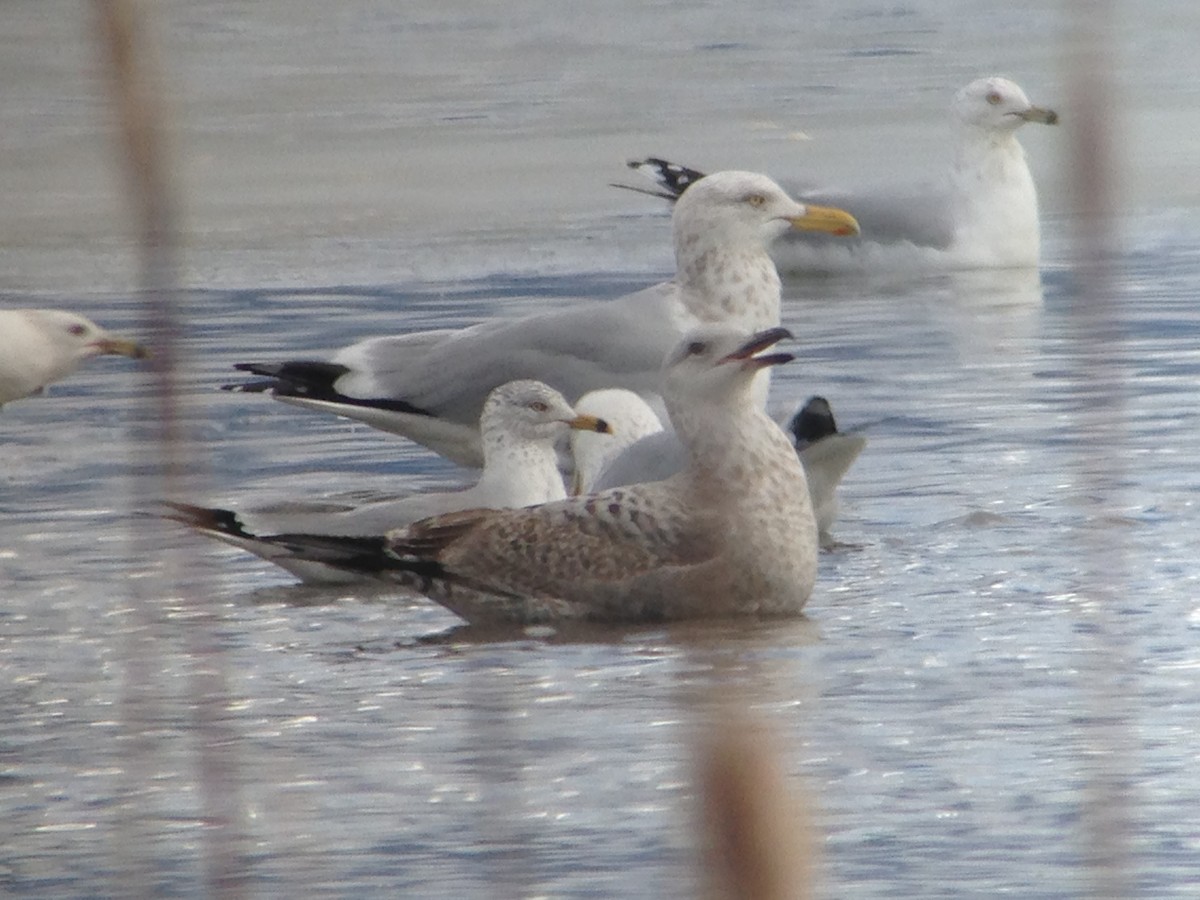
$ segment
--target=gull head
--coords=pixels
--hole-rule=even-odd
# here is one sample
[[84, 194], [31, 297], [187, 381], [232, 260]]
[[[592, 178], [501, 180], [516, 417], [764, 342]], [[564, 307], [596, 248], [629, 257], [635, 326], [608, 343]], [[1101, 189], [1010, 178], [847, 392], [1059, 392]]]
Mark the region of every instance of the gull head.
[[788, 353], [767, 353], [776, 343], [794, 337], [786, 328], [777, 327], [751, 333], [724, 326], [714, 325], [701, 327], [690, 332], [668, 356], [664, 365], [663, 394], [670, 408], [681, 400], [686, 403], [703, 398], [721, 403], [728, 402], [731, 397], [744, 394], [748, 404], [752, 382], [756, 374], [763, 369], [792, 361], [795, 357]]
[[54, 345], [67, 357], [82, 361], [89, 358], [102, 355], [119, 355], [136, 359], [145, 358], [148, 354], [144, 347], [132, 340], [112, 334], [87, 318], [71, 312], [60, 310], [39, 310], [26, 310], [26, 314], [47, 335]]
[[596, 416], [577, 413], [559, 392], [538, 381], [520, 380], [506, 383], [494, 389], [485, 402], [480, 422], [485, 441], [494, 436], [503, 436], [527, 442], [542, 442], [551, 444], [567, 435], [572, 429], [609, 434], [611, 429], [606, 421]]
[[706, 242], [731, 249], [742, 248], [765, 249], [771, 242], [790, 229], [818, 231], [847, 236], [859, 234], [859, 225], [851, 215], [839, 209], [802, 204], [794, 200], [773, 180], [762, 174], [740, 171], [722, 171], [705, 176], [689, 187], [677, 201], [673, 216], [673, 225], [677, 253], [693, 252]]
[[1033, 105], [1022, 89], [1011, 80], [998, 76], [991, 76], [973, 81], [957, 93], [953, 105], [953, 110], [960, 121], [968, 125], [996, 132], [1012, 132], [1027, 122], [1034, 122], [1050, 125], [1058, 124], [1058, 115], [1054, 110]]

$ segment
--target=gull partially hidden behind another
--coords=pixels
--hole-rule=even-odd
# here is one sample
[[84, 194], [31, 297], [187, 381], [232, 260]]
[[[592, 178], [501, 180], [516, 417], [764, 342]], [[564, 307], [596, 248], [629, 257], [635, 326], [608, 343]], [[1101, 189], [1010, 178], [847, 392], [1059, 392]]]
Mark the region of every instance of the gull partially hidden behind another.
[[611, 427], [603, 419], [575, 411], [558, 392], [539, 382], [525, 380], [506, 383], [491, 392], [482, 412], [481, 425], [484, 466], [476, 485], [461, 490], [425, 493], [340, 507], [323, 504], [290, 504], [242, 512], [170, 502], [170, 517], [202, 533], [253, 553], [309, 583], [346, 583], [362, 579], [361, 575], [296, 556], [273, 538], [280, 534], [300, 532], [321, 535], [374, 535], [433, 515], [471, 508], [517, 508], [565, 498], [566, 493], [557, 462], [556, 445], [574, 430], [608, 434]]
[[378, 537], [342, 539], [289, 534], [276, 539], [298, 555], [384, 578], [418, 590], [472, 624], [530, 624], [562, 621], [639, 622], [738, 616], [793, 616], [800, 613], [813, 590], [817, 565], [817, 533], [805, 477], [791, 441], [754, 399], [753, 383], [759, 370], [793, 360], [787, 353], [763, 353], [790, 334], [780, 327], [753, 334], [712, 326], [690, 333], [666, 360], [662, 389], [668, 413], [690, 456], [684, 470], [664, 481], [624, 487], [519, 510], [473, 510], [434, 517]]
[[50, 384], [71, 375], [85, 360], [102, 355], [120, 355], [136, 359], [147, 357], [145, 349], [136, 342], [111, 333], [85, 317], [68, 311], [49, 309], [0, 310], [0, 407], [9, 402], [41, 393]]
[[[237, 368], [263, 376], [264, 380], [229, 387], [233, 390], [266, 393], [285, 403], [346, 416], [407, 437], [461, 465], [477, 467], [483, 463], [477, 424], [485, 397], [495, 386], [516, 379], [537, 379], [562, 392], [569, 402], [596, 388], [623, 387], [656, 404], [662, 361], [686, 332], [701, 324], [725, 324], [748, 333], [781, 324], [780, 280], [766, 247], [787, 230], [801, 229], [848, 236], [858, 232], [857, 222], [841, 210], [798, 204], [765, 175], [732, 171], [712, 174], [675, 204], [673, 228], [677, 275], [668, 282], [610, 301], [592, 301], [518, 318], [489, 320], [461, 330], [442, 330], [368, 339], [341, 350], [329, 360], [239, 364]], [[758, 389], [764, 402], [768, 385], [764, 376]]]
[[[613, 434], [572, 433], [571, 444], [575, 465], [573, 494], [668, 478], [685, 465], [686, 452], [678, 437], [653, 417], [653, 412], [635, 395], [627, 391], [609, 390], [589, 393], [579, 400], [577, 407], [603, 416], [613, 427]], [[838, 512], [836, 489], [867, 443], [861, 434], [838, 431], [830, 403], [824, 397], [813, 396], [786, 423], [786, 431], [793, 436], [796, 451], [805, 472], [822, 547], [836, 545], [831, 530]]]
[[[790, 235], [772, 248], [776, 263], [785, 272], [841, 270], [890, 270], [903, 267], [974, 268], [1037, 267], [1040, 256], [1040, 227], [1036, 187], [1016, 131], [1026, 123], [1058, 124], [1057, 112], [1033, 104], [1019, 86], [1007, 78], [993, 76], [975, 80], [957, 92], [951, 108], [956, 125], [951, 165], [936, 179], [909, 184], [888, 180], [854, 186], [824, 185], [809, 177], [780, 179], [785, 188], [801, 201], [837, 205], [855, 216], [863, 230], [856, 240], [834, 244], [813, 235]], [[646, 191], [673, 201], [704, 181], [704, 173], [657, 157], [628, 163], [660, 184], [661, 192]]]

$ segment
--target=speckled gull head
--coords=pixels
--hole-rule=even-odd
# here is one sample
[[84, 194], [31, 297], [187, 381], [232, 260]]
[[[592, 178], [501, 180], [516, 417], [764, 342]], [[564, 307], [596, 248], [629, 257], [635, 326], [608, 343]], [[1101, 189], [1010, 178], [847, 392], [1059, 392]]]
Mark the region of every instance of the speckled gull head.
[[973, 81], [958, 92], [952, 105], [953, 112], [962, 123], [995, 132], [1010, 133], [1027, 122], [1034, 122], [1050, 125], [1058, 124], [1058, 114], [1053, 110], [1033, 105], [1022, 89], [1011, 80], [998, 76], [991, 76]]
[[763, 249], [790, 229], [825, 232], [845, 236], [859, 233], [858, 224], [852, 216], [840, 209], [802, 204], [793, 199], [769, 177], [758, 173], [730, 170], [711, 174], [694, 183], [679, 199], [674, 210], [673, 225], [677, 257], [689, 258], [710, 249]]
[[481, 414], [481, 430], [484, 436], [484, 452], [486, 457], [491, 445], [516, 441], [523, 443], [537, 442], [549, 446], [573, 430], [607, 433], [611, 430], [605, 421], [595, 416], [578, 414], [560, 393], [541, 382], [530, 380], [516, 380], [497, 387], [489, 394]]

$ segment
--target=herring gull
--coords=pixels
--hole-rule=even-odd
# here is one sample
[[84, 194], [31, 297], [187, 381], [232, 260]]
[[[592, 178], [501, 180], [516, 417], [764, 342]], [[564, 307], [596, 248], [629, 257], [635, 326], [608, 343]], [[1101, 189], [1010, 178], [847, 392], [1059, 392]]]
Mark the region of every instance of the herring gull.
[[147, 354], [143, 347], [131, 340], [112, 334], [83, 316], [67, 311], [47, 309], [0, 310], [0, 408], [5, 403], [40, 393], [51, 383], [70, 375], [87, 359], [101, 355], [120, 355], [132, 358], [144, 358]]
[[778, 616], [799, 614], [813, 589], [817, 564], [817, 532], [804, 474], [791, 441], [755, 400], [753, 383], [759, 370], [792, 360], [791, 354], [766, 352], [790, 333], [779, 327], [750, 335], [720, 325], [691, 331], [666, 360], [661, 390], [673, 426], [688, 449], [688, 466], [666, 481], [624, 487], [519, 510], [470, 510], [431, 518], [380, 536], [346, 539], [287, 534], [276, 539], [297, 554], [377, 576], [416, 589], [470, 623], [534, 624], [567, 620], [642, 622], [743, 615]]
[[[1025, 123], [1057, 124], [1057, 112], [1032, 104], [1022, 89], [1011, 80], [996, 76], [975, 80], [957, 92], [952, 107], [955, 126], [955, 146], [949, 168], [936, 179], [908, 185], [886, 182], [850, 187], [820, 184], [811, 178], [779, 181], [799, 201], [829, 204], [846, 209], [860, 222], [860, 237], [836, 245], [815, 235], [790, 234], [771, 249], [778, 266], [784, 272], [887, 269], [906, 266], [956, 268], [1037, 267], [1040, 254], [1040, 231], [1036, 187], [1016, 132]], [[673, 200], [705, 175], [697, 170], [656, 158], [629, 162], [629, 166], [656, 180], [663, 191], [657, 195]]]
[[[807, 476], [810, 496], [822, 545], [833, 545], [831, 530], [838, 511], [836, 489], [867, 443], [861, 434], [839, 432], [828, 399], [814, 395], [783, 425], [792, 436], [797, 454]], [[685, 448], [673, 430], [660, 428], [621, 446], [619, 452], [608, 455], [601, 462], [587, 457], [583, 463], [576, 459], [576, 478], [582, 490], [593, 491], [668, 478], [683, 467], [686, 461]], [[626, 398], [612, 397], [603, 406], [607, 420], [619, 423], [630, 415], [630, 411], [621, 409], [618, 401]], [[586, 446], [601, 445], [609, 440], [605, 435], [595, 439], [582, 435]], [[619, 433], [619, 426], [614, 425], [614, 439]]]
[[266, 378], [229, 389], [265, 393], [287, 403], [342, 415], [412, 439], [458, 464], [477, 467], [483, 463], [477, 423], [484, 398], [499, 383], [529, 377], [551, 385], [572, 401], [595, 388], [624, 387], [656, 403], [662, 361], [686, 331], [702, 323], [723, 323], [747, 332], [780, 325], [780, 281], [766, 247], [789, 228], [850, 236], [858, 231], [854, 219], [839, 209], [798, 204], [766, 176], [744, 172], [714, 173], [676, 204], [672, 221], [677, 273], [672, 280], [612, 301], [593, 301], [517, 318], [490, 320], [459, 330], [442, 330], [368, 339], [343, 349], [324, 362], [240, 363], [237, 368]]
[[484, 405], [480, 423], [484, 464], [478, 481], [469, 488], [446, 492], [425, 492], [403, 497], [342, 506], [325, 503], [289, 504], [240, 512], [168, 502], [172, 517], [202, 533], [253, 553], [312, 583], [345, 583], [357, 579], [352, 573], [296, 557], [270, 538], [286, 531], [325, 535], [352, 535], [375, 534], [437, 514], [472, 508], [517, 508], [561, 499], [566, 496], [555, 447], [569, 432], [607, 433], [610, 426], [602, 419], [572, 408], [560, 393], [539, 382], [524, 380], [507, 383], [492, 391]]

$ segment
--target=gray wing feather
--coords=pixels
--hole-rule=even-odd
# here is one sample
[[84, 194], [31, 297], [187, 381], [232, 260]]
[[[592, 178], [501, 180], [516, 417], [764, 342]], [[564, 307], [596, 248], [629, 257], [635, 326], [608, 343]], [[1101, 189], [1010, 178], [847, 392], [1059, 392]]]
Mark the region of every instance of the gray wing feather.
[[490, 320], [459, 331], [404, 335], [370, 339], [342, 350], [333, 360], [352, 369], [336, 383], [338, 390], [351, 396], [400, 399], [441, 418], [472, 425], [476, 423], [487, 395], [497, 385], [519, 378], [541, 379], [573, 400], [586, 391], [601, 386], [624, 386], [641, 393], [656, 393], [663, 358], [677, 338], [678, 324], [674, 319], [674, 285], [669, 282], [616, 300], [587, 302], [558, 311], [520, 318]]

